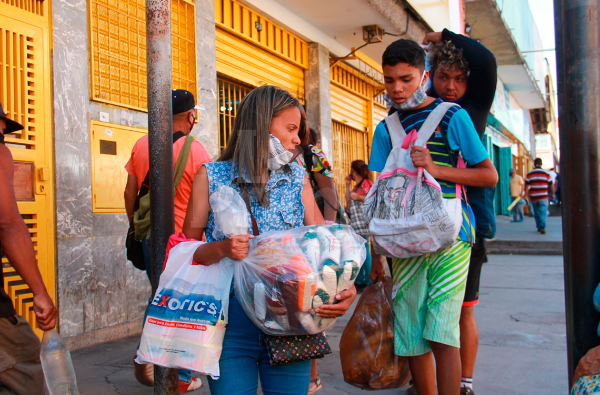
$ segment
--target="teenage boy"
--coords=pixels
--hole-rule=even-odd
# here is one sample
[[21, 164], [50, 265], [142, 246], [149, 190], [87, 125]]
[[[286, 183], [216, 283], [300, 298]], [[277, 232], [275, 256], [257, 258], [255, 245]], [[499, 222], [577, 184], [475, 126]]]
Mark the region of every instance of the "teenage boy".
[[[436, 395], [436, 377], [439, 395], [459, 395], [461, 379], [459, 319], [463, 300], [475, 223], [469, 207], [463, 202], [463, 226], [456, 243], [435, 253], [408, 259], [393, 259], [394, 298], [394, 310], [398, 318], [398, 324], [395, 330], [395, 354], [409, 357], [409, 364], [418, 395]], [[455, 198], [455, 183], [468, 186], [491, 187], [496, 185], [498, 178], [497, 174], [467, 112], [459, 107], [452, 107], [447, 112], [426, 147], [412, 147], [411, 156], [414, 166], [423, 168], [439, 181], [445, 198]], [[427, 117], [443, 100], [428, 97], [423, 88], [429, 75], [425, 68], [425, 51], [414, 41], [401, 39], [391, 44], [384, 52], [382, 62], [388, 104], [397, 109], [397, 114], [405, 131], [419, 130]], [[390, 135], [384, 119], [377, 127], [373, 139], [369, 170], [381, 172], [392, 149]], [[371, 280], [383, 279], [385, 273], [382, 261], [374, 253]], [[452, 166], [451, 155], [455, 156], [459, 150], [470, 167], [462, 170]]]
[[[469, 115], [480, 138], [483, 138], [490, 110], [494, 100], [497, 82], [497, 64], [494, 55], [483, 45], [471, 38], [444, 29], [442, 32], [429, 32], [425, 36], [422, 44], [433, 44], [429, 54], [429, 62], [432, 69], [431, 73], [432, 85], [429, 95], [439, 97], [445, 101], [458, 103]], [[473, 374], [478, 349], [479, 335], [473, 307], [478, 304], [480, 279], [482, 266], [487, 259], [485, 247], [485, 237], [490, 237], [489, 231], [490, 221], [495, 222], [490, 200], [486, 199], [486, 191], [489, 196], [492, 191], [481, 188], [469, 188], [467, 192], [468, 200], [472, 205], [477, 225], [475, 241], [472, 247], [465, 293], [460, 321], [461, 347], [460, 347], [462, 371], [461, 386], [461, 395], [474, 395], [473, 386]], [[523, 209], [520, 204], [514, 210]]]

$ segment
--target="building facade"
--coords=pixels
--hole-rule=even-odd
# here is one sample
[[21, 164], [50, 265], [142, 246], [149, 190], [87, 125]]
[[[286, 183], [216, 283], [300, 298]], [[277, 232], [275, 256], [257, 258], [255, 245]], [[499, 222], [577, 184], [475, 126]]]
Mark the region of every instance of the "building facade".
[[544, 83], [544, 61], [541, 41], [528, 1], [512, 0], [465, 0], [465, 19], [468, 33], [483, 44], [495, 55], [498, 66], [498, 80], [495, 98], [488, 121], [484, 141], [499, 175], [494, 202], [495, 214], [508, 214], [507, 208], [510, 204], [509, 185], [509, 169], [514, 168], [523, 178], [533, 167], [533, 161], [536, 156], [536, 134], [540, 132], [540, 114], [545, 115], [546, 101], [543, 93], [547, 92]]
[[[122, 196], [127, 178], [124, 166], [136, 141], [147, 132], [147, 104], [145, 1], [73, 0], [0, 0], [0, 98], [9, 117], [25, 125], [25, 130], [6, 139], [15, 159], [15, 187], [21, 212], [30, 230], [43, 278], [59, 309], [58, 329], [74, 349], [139, 332], [150, 289], [146, 275], [126, 260], [124, 244], [128, 225]], [[279, 0], [171, 0], [172, 86], [192, 91], [201, 107], [193, 133], [205, 146], [214, 159], [227, 142], [240, 100], [251, 90], [266, 83], [281, 86], [296, 95], [305, 106], [311, 124], [321, 136], [321, 146], [332, 163], [340, 187], [353, 159], [367, 159], [374, 126], [387, 114], [382, 99], [383, 85], [379, 59], [385, 47], [399, 36], [420, 41], [431, 28], [407, 1], [399, 0], [332, 0], [328, 2]], [[33, 323], [32, 293], [4, 258], [5, 287], [19, 313]], [[379, 25], [377, 40], [360, 51], [352, 50], [364, 44], [363, 26]]]
[[[139, 332], [150, 289], [146, 275], [126, 260], [124, 244], [128, 225], [122, 196], [127, 178], [124, 168], [134, 143], [147, 132], [147, 105], [145, 1], [73, 0], [0, 0], [0, 98], [9, 117], [25, 125], [25, 131], [6, 139], [15, 159], [15, 186], [22, 214], [30, 230], [43, 277], [59, 308], [59, 330], [74, 349]], [[531, 167], [535, 146], [530, 110], [545, 107], [535, 75], [535, 57], [522, 55], [515, 35], [520, 25], [509, 31], [510, 18], [494, 0], [443, 0], [434, 13], [424, 1], [416, 0], [211, 0], [171, 0], [172, 86], [193, 92], [200, 106], [193, 133], [215, 159], [226, 145], [242, 98], [253, 89], [267, 83], [283, 87], [296, 95], [306, 108], [309, 121], [319, 134], [321, 147], [333, 165], [340, 194], [352, 160], [368, 160], [374, 127], [388, 114], [383, 101], [383, 79], [380, 61], [384, 48], [399, 37], [422, 41], [426, 32], [446, 28], [471, 34], [494, 52], [500, 64], [498, 90], [484, 141], [501, 176], [496, 202], [499, 214], [504, 209], [509, 167], [515, 167], [522, 175]], [[4, 258], [5, 287], [21, 314], [33, 323], [32, 294]], [[486, 31], [488, 22], [501, 32], [497, 38]]]

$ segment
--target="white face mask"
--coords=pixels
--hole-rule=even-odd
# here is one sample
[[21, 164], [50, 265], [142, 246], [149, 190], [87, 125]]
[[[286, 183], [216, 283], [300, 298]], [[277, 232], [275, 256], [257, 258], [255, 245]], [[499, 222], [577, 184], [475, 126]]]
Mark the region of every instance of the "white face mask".
[[426, 92], [423, 86], [423, 82], [425, 77], [425, 71], [424, 71], [420, 82], [418, 87], [414, 93], [402, 103], [397, 104], [391, 99], [387, 93], [384, 98], [387, 104], [389, 110], [389, 107], [393, 107], [397, 109], [402, 111], [414, 109], [424, 102], [427, 98]]
[[271, 134], [270, 136], [269, 149], [269, 153], [268, 168], [272, 171], [276, 170], [289, 163], [292, 158], [294, 154], [286, 149], [282, 144], [280, 140]]

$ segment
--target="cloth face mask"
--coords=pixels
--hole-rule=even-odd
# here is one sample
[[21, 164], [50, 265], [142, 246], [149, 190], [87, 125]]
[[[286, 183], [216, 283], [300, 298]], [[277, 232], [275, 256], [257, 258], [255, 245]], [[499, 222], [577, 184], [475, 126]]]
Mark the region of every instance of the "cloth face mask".
[[388, 109], [392, 107], [402, 111], [409, 110], [413, 109], [423, 103], [427, 99], [427, 95], [425, 90], [423, 86], [424, 77], [426, 76], [424, 71], [420, 82], [418, 87], [414, 93], [407, 99], [402, 103], [398, 104], [394, 102], [386, 92], [384, 99], [387, 105]]
[[289, 163], [293, 156], [293, 153], [284, 148], [280, 140], [271, 134], [270, 136], [269, 149], [269, 155], [268, 166], [269, 170], [274, 171]]

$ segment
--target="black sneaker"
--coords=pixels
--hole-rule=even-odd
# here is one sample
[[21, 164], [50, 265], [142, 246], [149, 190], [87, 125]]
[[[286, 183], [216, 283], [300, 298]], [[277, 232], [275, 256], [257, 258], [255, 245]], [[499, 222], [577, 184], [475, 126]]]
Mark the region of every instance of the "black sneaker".
[[461, 387], [460, 394], [461, 395], [473, 395], [475, 394], [473, 390], [471, 388], [467, 387]]
[[546, 234], [546, 232], [545, 228], [540, 228], [539, 232], [542, 234]]

